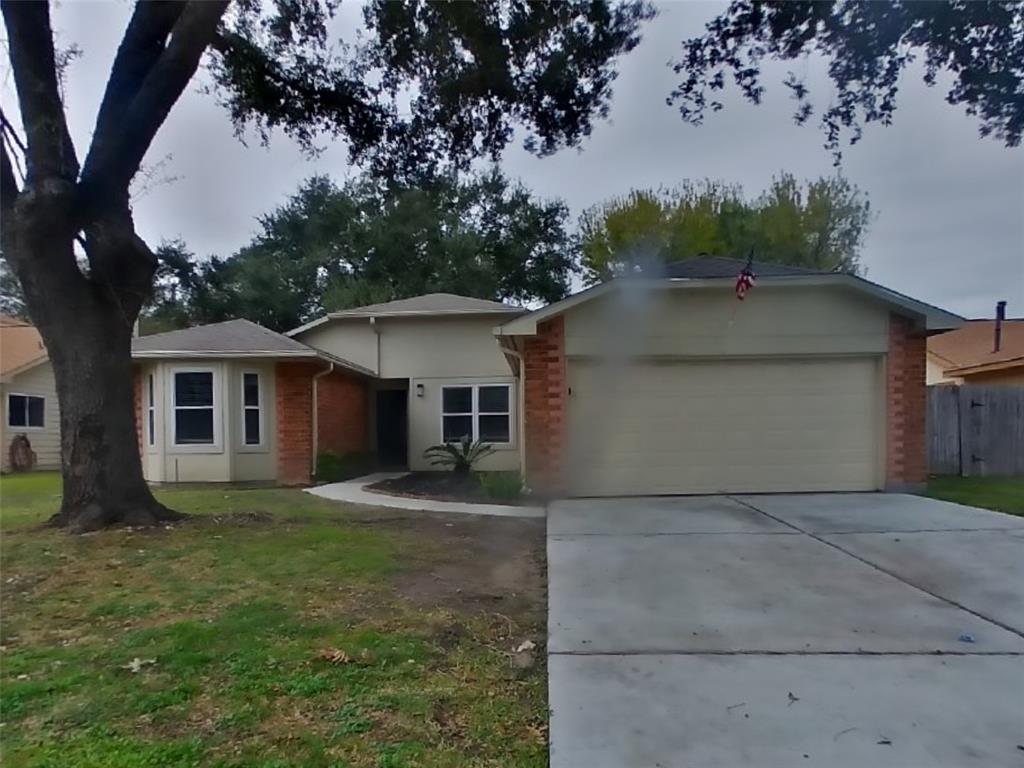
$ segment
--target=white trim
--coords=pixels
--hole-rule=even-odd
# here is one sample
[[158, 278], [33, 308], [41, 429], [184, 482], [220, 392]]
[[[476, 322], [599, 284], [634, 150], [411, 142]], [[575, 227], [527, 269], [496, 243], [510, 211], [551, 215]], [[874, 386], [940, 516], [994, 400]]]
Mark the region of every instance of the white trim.
[[[265, 429], [265, 417], [264, 384], [262, 372], [254, 369], [242, 369], [240, 373], [240, 388], [241, 392], [240, 403], [241, 420], [240, 425], [240, 450], [258, 452], [266, 449]], [[257, 410], [258, 418], [259, 441], [255, 443], [249, 443], [246, 439], [246, 412], [253, 408]], [[255, 375], [257, 382], [257, 406], [246, 405], [245, 379], [246, 375]]]
[[[464, 383], [440, 385], [440, 442], [445, 443], [444, 418], [449, 417], [470, 417], [472, 432], [471, 439], [475, 442], [480, 439], [479, 421], [481, 416], [505, 416], [508, 420], [509, 441], [503, 442], [486, 441], [486, 444], [498, 449], [513, 448], [516, 444], [516, 433], [514, 415], [512, 383], [503, 382], [491, 383]], [[485, 388], [492, 388], [500, 387], [507, 390], [507, 411], [494, 411], [481, 412], [479, 405], [479, 390]], [[445, 412], [444, 399], [445, 389], [471, 389], [471, 410], [467, 412]]]
[[[171, 428], [171, 445], [176, 452], [215, 453], [222, 453], [222, 413], [219, 392], [219, 378], [221, 373], [219, 368], [206, 366], [180, 366], [169, 369], [171, 390], [170, 394], [171, 406], [170, 420]], [[183, 374], [192, 373], [207, 373], [211, 374], [212, 406], [181, 406], [182, 409], [191, 410], [212, 409], [212, 435], [213, 441], [209, 443], [178, 443], [176, 431], [177, 423], [176, 415], [179, 407], [176, 403], [176, 377], [179, 373]]]
[[241, 350], [132, 350], [133, 359], [225, 359], [247, 358], [260, 359], [272, 359], [276, 358], [322, 360], [333, 363], [341, 368], [370, 377], [377, 377], [374, 372], [359, 365], [311, 347], [309, 351]]
[[363, 312], [359, 310], [344, 311], [331, 313], [306, 323], [283, 334], [288, 337], [293, 337], [331, 321], [340, 320], [382, 318], [409, 318], [453, 316], [522, 315], [530, 312], [528, 308], [510, 307], [506, 309], [458, 309], [436, 310], [408, 310]]
[[[40, 432], [46, 430], [46, 397], [42, 395], [11, 391], [5, 394], [6, 428], [11, 430]], [[43, 401], [43, 424], [39, 426], [23, 425], [25, 426], [10, 424], [11, 413], [10, 404], [10, 398], [14, 396], [26, 398], [25, 420], [29, 421], [29, 412], [27, 398], [34, 398]]]

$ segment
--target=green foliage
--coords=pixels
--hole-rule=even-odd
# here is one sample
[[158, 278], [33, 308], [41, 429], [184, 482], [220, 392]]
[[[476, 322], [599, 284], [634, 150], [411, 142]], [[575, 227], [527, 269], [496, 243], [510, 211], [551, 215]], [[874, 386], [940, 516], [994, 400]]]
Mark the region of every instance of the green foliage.
[[[952, 73], [952, 83], [945, 100], [979, 119], [981, 136], [993, 135], [1009, 146], [1019, 146], [1024, 126], [1024, 5], [1016, 0], [985, 2], [866, 2], [859, 0], [792, 0], [780, 3], [734, 0], [723, 13], [709, 22], [703, 35], [683, 42], [683, 55], [674, 64], [675, 72], [686, 77], [671, 95], [685, 121], [700, 125], [706, 112], [723, 109], [718, 95], [730, 75], [747, 99], [759, 104], [765, 91], [761, 78], [761, 62], [766, 58], [792, 62], [824, 56], [834, 91], [820, 119], [827, 146], [838, 160], [841, 135], [849, 133], [851, 145], [860, 138], [863, 126], [874, 121], [886, 125], [892, 121], [902, 73], [921, 53], [924, 58], [924, 81], [935, 86], [940, 69]], [[785, 82], [798, 104], [794, 119], [801, 125], [814, 114], [805, 80], [791, 71]]]
[[362, 476], [370, 472], [373, 466], [373, 459], [370, 454], [362, 452], [351, 452], [340, 454], [332, 452], [320, 452], [317, 457], [315, 472], [315, 479], [320, 482], [338, 482]]
[[289, 330], [327, 311], [439, 291], [521, 303], [558, 300], [567, 294], [575, 263], [574, 242], [567, 230], [568, 210], [563, 202], [536, 199], [526, 188], [494, 170], [465, 179], [445, 176], [410, 185], [386, 184], [366, 175], [339, 187], [324, 176], [309, 178], [286, 203], [260, 219], [261, 229], [252, 242], [230, 258], [197, 261], [180, 242], [163, 243], [157, 254], [160, 261], [155, 298], [144, 323], [146, 332], [243, 316], [277, 331]]
[[674, 190], [638, 191], [587, 210], [579, 220], [583, 266], [587, 282], [599, 282], [632, 270], [677, 261], [703, 254], [743, 257], [752, 249], [758, 261], [776, 262], [823, 271], [859, 271], [860, 249], [872, 215], [865, 193], [842, 177], [826, 177], [801, 185], [790, 173], [776, 176], [768, 190], [752, 200], [745, 198], [741, 188], [718, 182], [687, 183]]
[[501, 500], [513, 500], [518, 499], [523, 495], [524, 485], [521, 475], [517, 472], [506, 472], [497, 471], [493, 472], [479, 472], [477, 476], [481, 488], [485, 495], [491, 498]]
[[457, 474], [468, 475], [478, 461], [495, 452], [491, 446], [480, 441], [472, 442], [468, 436], [457, 442], [437, 444], [426, 449], [423, 455], [434, 466], [446, 467]]

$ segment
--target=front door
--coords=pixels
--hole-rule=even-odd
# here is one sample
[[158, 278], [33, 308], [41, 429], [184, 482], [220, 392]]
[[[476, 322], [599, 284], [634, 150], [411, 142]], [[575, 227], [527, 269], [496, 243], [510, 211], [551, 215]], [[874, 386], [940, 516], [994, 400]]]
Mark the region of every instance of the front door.
[[376, 394], [376, 429], [378, 461], [382, 468], [406, 468], [408, 461], [408, 390], [402, 389], [378, 390]]

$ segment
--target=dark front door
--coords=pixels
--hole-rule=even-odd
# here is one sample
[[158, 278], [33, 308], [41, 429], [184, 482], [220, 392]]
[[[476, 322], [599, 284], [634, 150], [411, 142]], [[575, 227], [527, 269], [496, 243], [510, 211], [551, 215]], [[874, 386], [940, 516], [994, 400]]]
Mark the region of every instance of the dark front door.
[[397, 390], [377, 390], [376, 395], [376, 423], [378, 458], [381, 467], [396, 467], [403, 468], [407, 466], [407, 439], [408, 435], [407, 406], [408, 391], [403, 389]]

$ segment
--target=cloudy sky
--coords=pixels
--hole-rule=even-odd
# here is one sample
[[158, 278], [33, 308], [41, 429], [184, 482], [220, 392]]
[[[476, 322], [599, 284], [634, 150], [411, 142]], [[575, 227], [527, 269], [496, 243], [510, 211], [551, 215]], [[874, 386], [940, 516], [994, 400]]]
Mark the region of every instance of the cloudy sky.
[[[1024, 317], [1024, 149], [1007, 149], [996, 141], [978, 138], [976, 121], [944, 102], [942, 89], [924, 87], [917, 69], [903, 83], [894, 126], [871, 126], [860, 144], [845, 149], [841, 172], [868, 193], [876, 215], [862, 255], [869, 279], [970, 317], [991, 316], [996, 299], [1008, 299], [1010, 315]], [[574, 212], [637, 187], [675, 186], [685, 179], [713, 178], [742, 185], [750, 195], [761, 191], [780, 170], [809, 179], [834, 172], [817, 125], [797, 126], [791, 120], [793, 104], [781, 83], [786, 67], [770, 67], [766, 72], [767, 96], [762, 106], [753, 106], [730, 93], [725, 108], [700, 127], [685, 125], [664, 101], [677, 79], [666, 63], [678, 53], [680, 40], [697, 34], [722, 7], [720, 3], [678, 2], [660, 5], [660, 15], [646, 27], [642, 44], [621, 62], [610, 119], [596, 126], [592, 136], [582, 147], [539, 160], [516, 148], [507, 152], [503, 167], [541, 195], [564, 198]], [[138, 230], [151, 244], [180, 235], [196, 253], [227, 255], [247, 242], [256, 228], [256, 217], [282, 201], [308, 175], [324, 172], [342, 180], [349, 172], [344, 146], [331, 146], [314, 160], [306, 159], [286, 137], [275, 137], [268, 149], [253, 138], [246, 147], [234, 135], [225, 113], [201, 90], [198, 82], [183, 96], [151, 148], [147, 163], [171, 156], [161, 173], [177, 180], [154, 187], [135, 203]], [[53, 17], [59, 45], [78, 43], [84, 55], [72, 66], [66, 85], [67, 108], [75, 142], [83, 154], [113, 56], [132, 6], [123, 0], [62, 0]], [[821, 68], [811, 63], [806, 70], [820, 104], [829, 94]], [[13, 88], [6, 73], [0, 98], [13, 113]], [[359, 18], [351, 2], [342, 12], [349, 19]]]

